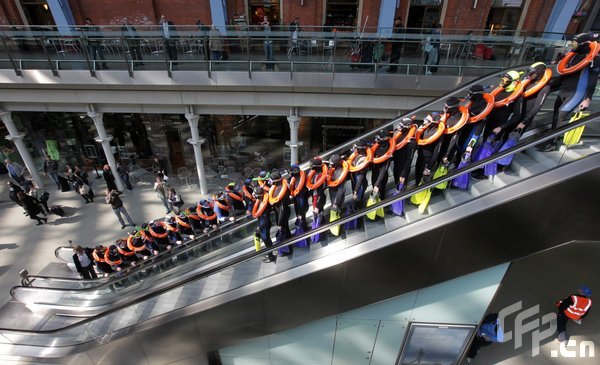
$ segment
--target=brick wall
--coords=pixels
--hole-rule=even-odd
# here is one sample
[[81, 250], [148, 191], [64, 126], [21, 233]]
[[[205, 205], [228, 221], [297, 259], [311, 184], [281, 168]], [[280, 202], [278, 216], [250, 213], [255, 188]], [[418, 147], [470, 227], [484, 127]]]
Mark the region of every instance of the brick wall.
[[365, 26], [366, 22], [366, 27], [372, 30], [377, 27], [378, 23], [381, 4], [381, 0], [362, 0], [362, 7], [361, 26]]
[[284, 0], [280, 3], [283, 9], [283, 19], [282, 24], [286, 25], [292, 22], [296, 17], [300, 17], [300, 24], [305, 26], [312, 25], [319, 26], [323, 24], [322, 16], [323, 12], [323, 2], [316, 0], [304, 0], [304, 6], [301, 6], [299, 0]]
[[10, 1], [0, 1], [0, 25], [17, 25], [24, 24], [14, 2]]
[[236, 15], [246, 15], [245, 3], [244, 0], [227, 0], [226, 4], [227, 8], [228, 18], [228, 22], [232, 20], [235, 14]]
[[448, 3], [445, 16], [441, 21], [442, 27], [445, 28], [468, 29], [481, 29], [485, 27], [488, 15], [491, 8], [492, 0], [479, 0], [476, 9], [472, 9], [472, 1], [456, 0], [449, 0]]
[[170, 20], [176, 24], [193, 25], [198, 18], [205, 24], [211, 24], [210, 2], [206, 0], [199, 1], [195, 0], [106, 0], [99, 1], [95, 0], [70, 0], [71, 7], [75, 20], [79, 24], [83, 24], [86, 17], [92, 18], [95, 24], [99, 25], [110, 24], [122, 24], [124, 17], [128, 17], [132, 24], [157, 24], [160, 15], [163, 14]]
[[556, 0], [531, 0], [531, 2], [528, 9], [523, 23], [522, 30], [525, 31], [540, 32], [544, 30], [549, 19], [556, 2]]

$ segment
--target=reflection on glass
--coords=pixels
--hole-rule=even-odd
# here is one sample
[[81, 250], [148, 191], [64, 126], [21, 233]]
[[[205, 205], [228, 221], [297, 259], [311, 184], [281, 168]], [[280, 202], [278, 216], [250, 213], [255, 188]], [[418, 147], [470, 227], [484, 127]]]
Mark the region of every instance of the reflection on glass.
[[402, 350], [400, 359], [398, 364], [402, 365], [415, 364], [427, 364], [446, 365], [457, 364], [460, 356], [464, 351], [465, 347], [470, 336], [475, 327], [471, 326], [444, 325], [426, 324], [415, 324], [411, 324], [405, 344]]

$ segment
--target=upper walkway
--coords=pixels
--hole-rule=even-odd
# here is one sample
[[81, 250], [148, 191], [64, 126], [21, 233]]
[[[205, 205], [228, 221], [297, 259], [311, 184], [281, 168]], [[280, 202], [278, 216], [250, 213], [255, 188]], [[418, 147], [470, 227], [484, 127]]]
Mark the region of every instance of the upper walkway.
[[[215, 31], [200, 30], [195, 26], [178, 26], [174, 37], [168, 40], [157, 26], [138, 27], [134, 33], [122, 31], [120, 26], [106, 26], [91, 30], [84, 27], [67, 29], [0, 27], [4, 35], [0, 44], [0, 76], [2, 108], [6, 110], [59, 111], [83, 112], [88, 104], [94, 104], [102, 112], [140, 112], [181, 113], [181, 105], [191, 105], [204, 114], [254, 114], [287, 115], [291, 106], [306, 116], [393, 117], [478, 76], [509, 67], [541, 60], [550, 62], [565, 46], [564, 36], [548, 34], [532, 37], [517, 33], [490, 34], [474, 31], [444, 29], [442, 34], [409, 32], [391, 34], [387, 32], [367, 33], [353, 28], [330, 32], [309, 28], [294, 35], [285, 30], [267, 32], [257, 29]], [[438, 64], [432, 64], [425, 50], [432, 47], [438, 52]], [[273, 57], [266, 56], [265, 50], [273, 48]]]

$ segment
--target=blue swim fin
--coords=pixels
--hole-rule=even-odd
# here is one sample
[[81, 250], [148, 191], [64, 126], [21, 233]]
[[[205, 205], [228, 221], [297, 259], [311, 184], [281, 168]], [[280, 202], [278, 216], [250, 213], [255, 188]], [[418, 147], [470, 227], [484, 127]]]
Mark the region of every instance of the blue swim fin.
[[[397, 216], [402, 216], [404, 212], [404, 199], [402, 199], [392, 203], [391, 208], [394, 214], [399, 215]], [[394, 196], [398, 196], [403, 191], [404, 185], [403, 183], [399, 183], [394, 194]]]
[[[518, 131], [514, 131], [510, 133], [508, 138], [505, 143], [501, 146], [498, 152], [502, 152], [510, 148], [515, 147], [521, 135], [522, 134]], [[498, 165], [507, 166], [511, 163], [514, 156], [515, 155], [510, 155], [497, 160]]]
[[[470, 176], [470, 172], [466, 172], [453, 179], [452, 185], [460, 189], [466, 190], [468, 187]], [[462, 156], [459, 164], [457, 169], [461, 169], [468, 165], [470, 161], [471, 157], [471, 153], [465, 152]]]

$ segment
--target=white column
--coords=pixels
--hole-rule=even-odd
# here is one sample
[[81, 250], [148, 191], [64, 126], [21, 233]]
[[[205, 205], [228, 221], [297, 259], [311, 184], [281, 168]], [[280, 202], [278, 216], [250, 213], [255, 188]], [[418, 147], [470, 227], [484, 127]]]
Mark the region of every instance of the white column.
[[96, 142], [101, 143], [103, 149], [109, 166], [110, 166], [111, 171], [115, 178], [115, 182], [118, 190], [123, 192], [125, 189], [119, 174], [118, 175], [115, 159], [111, 149], [110, 141], [112, 140], [112, 136], [107, 135], [103, 122], [103, 113], [99, 113], [94, 111], [89, 111], [87, 114], [93, 121], [99, 136], [95, 140]]
[[42, 187], [44, 186], [43, 182], [40, 177], [33, 160], [23, 140], [24, 135], [19, 133], [12, 119], [11, 112], [5, 111], [0, 111], [0, 118], [4, 123], [9, 133], [9, 135], [5, 137], [7, 140], [12, 141], [15, 145], [23, 161], [31, 176], [33, 181], [37, 186]]
[[295, 164], [299, 163], [298, 151], [298, 147], [302, 146], [303, 142], [298, 142], [298, 134], [300, 118], [298, 115], [292, 114], [287, 117], [288, 122], [290, 127], [290, 140], [285, 142], [286, 145], [290, 147], [291, 153], [290, 164]]
[[192, 137], [186, 141], [193, 146], [197, 172], [199, 180], [199, 183], [201, 194], [206, 194], [208, 193], [205, 169], [203, 159], [201, 145], [206, 141], [199, 137], [198, 127], [199, 115], [191, 112], [186, 112], [185, 116], [188, 121], [190, 128]]

